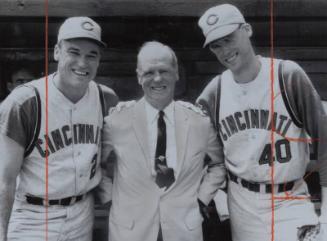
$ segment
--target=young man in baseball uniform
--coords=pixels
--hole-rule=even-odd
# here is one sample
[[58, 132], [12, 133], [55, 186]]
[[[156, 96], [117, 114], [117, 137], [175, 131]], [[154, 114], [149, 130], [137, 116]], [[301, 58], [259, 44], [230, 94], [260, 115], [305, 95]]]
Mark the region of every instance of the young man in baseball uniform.
[[[117, 97], [112, 90], [104, 86], [97, 85], [94, 80], [100, 61], [101, 50], [105, 45], [101, 40], [101, 27], [89, 17], [73, 17], [67, 19], [59, 28], [58, 41], [54, 50], [54, 58], [58, 63], [57, 72], [41, 79], [33, 81], [15, 89], [1, 105], [0, 110], [0, 211], [0, 240], [48, 241], [67, 240], [90, 241], [92, 236], [93, 218], [93, 196], [91, 192], [100, 182], [101, 177], [99, 148], [104, 115], [107, 109], [117, 103]], [[46, 93], [46, 80], [49, 88]]]
[[[302, 68], [292, 61], [266, 58], [256, 55], [251, 43], [252, 28], [245, 20], [240, 11], [234, 5], [224, 4], [209, 9], [203, 14], [198, 23], [205, 37], [205, 45], [214, 53], [221, 64], [228, 69], [213, 79], [199, 97], [197, 101], [210, 115], [218, 131], [224, 150], [225, 162], [229, 178], [228, 195], [233, 241], [268, 241], [272, 240], [281, 241], [295, 241], [302, 238], [306, 232], [315, 231], [327, 224], [327, 150], [326, 146], [327, 134], [327, 120], [320, 98]], [[320, 221], [316, 215], [313, 205], [310, 201], [307, 186], [303, 178], [309, 158], [307, 133], [310, 137], [313, 145], [318, 154], [320, 177], [322, 188], [322, 200]], [[271, 64], [273, 60], [274, 70], [273, 90], [271, 86]], [[327, 240], [327, 236], [321, 232], [319, 240]], [[275, 95], [271, 104], [271, 96], [272, 90]]]

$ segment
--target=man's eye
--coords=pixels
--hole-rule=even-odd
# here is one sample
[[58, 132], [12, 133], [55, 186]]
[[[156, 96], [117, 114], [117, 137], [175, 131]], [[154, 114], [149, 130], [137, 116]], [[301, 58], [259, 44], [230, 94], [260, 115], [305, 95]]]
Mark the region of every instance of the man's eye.
[[76, 51], [68, 51], [68, 53], [75, 56], [79, 55], [80, 54]]
[[229, 38], [227, 38], [225, 39], [224, 40], [225, 43], [230, 43], [231, 41], [231, 39]]
[[217, 49], [221, 47], [219, 44], [211, 44], [208, 46], [212, 49]]
[[90, 59], [94, 59], [98, 56], [94, 55], [88, 55], [87, 57]]
[[146, 72], [142, 75], [146, 78], [149, 78], [153, 76], [153, 72]]

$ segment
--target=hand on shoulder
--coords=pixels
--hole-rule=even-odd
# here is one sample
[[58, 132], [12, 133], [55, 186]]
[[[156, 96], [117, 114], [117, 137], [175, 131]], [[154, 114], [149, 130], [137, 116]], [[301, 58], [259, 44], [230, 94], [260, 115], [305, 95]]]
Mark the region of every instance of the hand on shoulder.
[[190, 110], [191, 110], [196, 113], [202, 116], [207, 116], [207, 114], [198, 106], [191, 104], [193, 103], [182, 101], [176, 101], [180, 104]]
[[114, 107], [110, 108], [109, 113], [109, 115], [114, 113], [118, 113], [125, 109], [129, 108], [135, 105], [136, 101], [134, 100], [130, 100], [132, 101], [124, 101], [118, 102], [118, 104]]

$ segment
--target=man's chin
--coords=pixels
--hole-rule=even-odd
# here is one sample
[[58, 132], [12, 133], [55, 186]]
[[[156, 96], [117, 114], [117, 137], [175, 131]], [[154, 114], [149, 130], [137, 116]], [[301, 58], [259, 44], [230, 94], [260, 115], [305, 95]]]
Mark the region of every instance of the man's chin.
[[88, 82], [92, 79], [88, 76], [79, 76], [75, 75], [73, 79], [75, 83], [76, 82], [79, 83], [84, 82]]

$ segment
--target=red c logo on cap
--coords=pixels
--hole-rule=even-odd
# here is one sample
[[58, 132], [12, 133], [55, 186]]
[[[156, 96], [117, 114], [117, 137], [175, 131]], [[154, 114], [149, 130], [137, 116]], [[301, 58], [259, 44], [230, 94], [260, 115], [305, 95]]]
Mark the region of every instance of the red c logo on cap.
[[207, 17], [207, 21], [206, 21], [208, 25], [213, 25], [217, 23], [219, 19], [219, 17], [217, 15], [213, 14], [212, 14]]
[[84, 22], [81, 24], [82, 28], [88, 31], [93, 31], [94, 27], [94, 25], [90, 22], [86, 22], [88, 21]]

